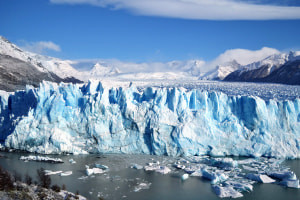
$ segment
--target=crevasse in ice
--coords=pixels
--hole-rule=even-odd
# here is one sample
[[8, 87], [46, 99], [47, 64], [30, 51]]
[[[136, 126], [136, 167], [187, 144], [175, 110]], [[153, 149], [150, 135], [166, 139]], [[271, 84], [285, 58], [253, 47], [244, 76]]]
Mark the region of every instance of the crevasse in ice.
[[223, 156], [227, 155], [244, 156], [260, 156], [290, 158], [300, 158], [300, 99], [288, 100], [266, 100], [253, 96], [229, 96], [221, 92], [203, 91], [195, 89], [189, 90], [182, 88], [164, 88], [150, 87], [139, 90], [133, 86], [129, 87], [109, 88], [96, 81], [91, 81], [84, 85], [62, 84], [58, 85], [54, 83], [44, 82], [36, 89], [29, 87], [24, 91], [2, 94], [0, 98], [0, 138], [6, 147], [47, 154], [64, 152], [75, 153], [139, 153], [178, 156], [202, 155]]

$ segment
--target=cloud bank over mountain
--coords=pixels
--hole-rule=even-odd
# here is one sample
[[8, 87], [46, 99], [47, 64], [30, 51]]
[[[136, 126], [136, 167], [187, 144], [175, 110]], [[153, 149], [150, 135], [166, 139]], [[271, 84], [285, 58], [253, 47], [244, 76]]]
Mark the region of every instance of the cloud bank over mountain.
[[143, 62], [139, 63], [122, 61], [117, 59], [83, 59], [74, 61], [73, 66], [79, 70], [85, 71], [86, 70], [90, 70], [97, 62], [104, 66], [117, 67], [121, 71], [125, 73], [136, 72], [156, 72], [179, 71], [184, 71], [193, 70], [195, 73], [196, 71], [207, 72], [213, 69], [218, 65], [226, 63], [234, 60], [238, 62], [239, 64], [244, 65], [259, 61], [271, 55], [280, 53], [280, 51], [276, 49], [267, 47], [264, 47], [258, 50], [238, 49], [233, 49], [227, 50], [223, 53], [218, 56], [214, 59], [210, 61], [206, 60], [194, 59], [184, 61], [180, 60], [176, 60], [167, 62]]

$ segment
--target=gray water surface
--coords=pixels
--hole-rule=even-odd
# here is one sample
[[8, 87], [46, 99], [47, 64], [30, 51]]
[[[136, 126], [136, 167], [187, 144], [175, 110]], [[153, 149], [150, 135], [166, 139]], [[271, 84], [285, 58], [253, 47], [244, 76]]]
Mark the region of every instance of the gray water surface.
[[[72, 175], [64, 177], [57, 175], [51, 175], [52, 185], [57, 184], [61, 186], [65, 183], [67, 190], [75, 193], [78, 190], [80, 194], [90, 199], [98, 199], [101, 197], [106, 200], [114, 199], [151, 200], [159, 199], [160, 200], [194, 200], [198, 199], [209, 200], [216, 200], [221, 198], [216, 196], [211, 188], [210, 181], [197, 177], [191, 177], [185, 181], [181, 181], [181, 176], [184, 172], [177, 170], [172, 171], [172, 173], [164, 175], [154, 172], [147, 172], [130, 168], [133, 163], [144, 165], [148, 162], [158, 161], [170, 166], [177, 160], [175, 158], [159, 156], [141, 155], [122, 155], [118, 154], [98, 155], [55, 155], [49, 157], [61, 158], [65, 163], [58, 164], [38, 162], [25, 162], [18, 159], [22, 156], [33, 155], [26, 153], [12, 153], [0, 152], [4, 157], [0, 158], [0, 165], [11, 172], [15, 171], [23, 176], [27, 173], [36, 180], [36, 170], [42, 167], [45, 169], [55, 171], [73, 171]], [[244, 197], [238, 199], [245, 200], [300, 200], [300, 189], [296, 189], [286, 188], [276, 184], [254, 184], [254, 188], [252, 192], [248, 193], [243, 193]], [[103, 174], [99, 174], [83, 179], [77, 179], [86, 176], [85, 169], [85, 165], [93, 167], [95, 163], [99, 163], [109, 166], [109, 171]], [[286, 160], [283, 164], [289, 166], [296, 174], [300, 178], [300, 160]], [[141, 190], [137, 192], [134, 191], [140, 183], [151, 183], [150, 188]], [[75, 160], [76, 164], [71, 164], [69, 161], [71, 158]]]

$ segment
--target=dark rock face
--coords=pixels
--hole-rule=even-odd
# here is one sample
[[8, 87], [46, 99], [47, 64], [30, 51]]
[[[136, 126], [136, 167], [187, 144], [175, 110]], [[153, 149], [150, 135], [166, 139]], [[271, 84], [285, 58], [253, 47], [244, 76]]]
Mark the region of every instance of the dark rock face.
[[8, 55], [0, 55], [0, 90], [11, 91], [19, 90], [24, 89], [27, 85], [31, 85], [37, 87], [43, 80], [47, 81], [58, 82], [64, 82], [81, 83], [81, 81], [73, 77], [68, 78], [64, 79], [61, 78], [55, 74], [46, 70], [42, 71], [38, 70], [36, 67], [29, 63], [12, 57]]
[[287, 62], [286, 63], [280, 66], [272, 66], [266, 65], [262, 66], [257, 69], [246, 71], [240, 71], [238, 70], [231, 73], [223, 80], [226, 81], [230, 81], [261, 82], [280, 83], [294, 85], [300, 85], [300, 60], [295, 60]]
[[260, 80], [263, 82], [267, 82], [280, 83], [294, 85], [300, 85], [300, 60], [296, 60], [294, 61], [288, 62], [279, 68], [275, 70], [268, 76]]

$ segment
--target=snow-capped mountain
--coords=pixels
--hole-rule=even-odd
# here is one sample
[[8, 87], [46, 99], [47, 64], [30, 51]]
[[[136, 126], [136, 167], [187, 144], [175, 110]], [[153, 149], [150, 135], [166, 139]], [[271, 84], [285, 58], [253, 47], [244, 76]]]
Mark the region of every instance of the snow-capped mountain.
[[121, 72], [118, 68], [114, 67], [106, 67], [100, 64], [101, 63], [96, 63], [90, 71], [89, 73], [91, 78], [103, 77], [115, 75], [120, 73]]
[[[112, 79], [120, 81], [129, 80], [140, 80], [138, 81], [147, 80], [189, 80], [193, 79], [197, 80], [198, 76], [203, 74], [203, 69], [205, 66], [205, 62], [200, 60], [174, 61], [164, 63], [160, 62], [146, 63], [140, 63], [124, 62], [113, 60], [99, 60], [94, 62], [93, 67], [91, 68], [87, 66], [85, 67], [91, 70], [82, 71], [80, 75], [81, 80], [88, 81], [88, 79], [101, 80], [108, 79]], [[82, 66], [79, 60], [74, 66]], [[82, 62], [91, 65], [91, 63], [84, 61]]]
[[[287, 80], [282, 80], [289, 77], [282, 77], [284, 69], [290, 69], [294, 63], [294, 66], [293, 70], [294, 74], [290, 74], [289, 78], [296, 79], [298, 78], [296, 76], [298, 72], [297, 69], [297, 62], [293, 62], [300, 59], [300, 52], [291, 52], [288, 54], [285, 53], [272, 55], [260, 61], [252, 63], [248, 65], [242, 66], [238, 69], [227, 76], [224, 80], [227, 81], [233, 81], [268, 82], [272, 82], [281, 83], [296, 84], [297, 81], [290, 82]], [[272, 78], [268, 77], [272, 74]], [[277, 75], [279, 77], [276, 77], [276, 73]], [[287, 72], [283, 74], [287, 74]], [[277, 72], [282, 71], [279, 73]]]
[[23, 50], [3, 37], [1, 35], [0, 37], [0, 54], [4, 55], [8, 55], [10, 56], [31, 64], [37, 68], [39, 70], [43, 72], [50, 72], [54, 73], [61, 78], [74, 77], [78, 76], [78, 71], [71, 66], [72, 62], [73, 61], [67, 60], [63, 60], [56, 58], [41, 55], [26, 51]]
[[24, 89], [26, 85], [38, 86], [40, 82], [44, 80], [48, 81], [57, 82], [70, 82], [77, 83], [82, 82], [74, 77], [79, 72], [70, 66], [70, 61], [63, 61], [59, 59], [40, 55], [25, 51], [13, 44], [3, 37], [0, 36], [0, 72], [1, 70], [0, 79], [0, 90], [13, 91], [17, 89]]
[[174, 61], [168, 62], [166, 63], [167, 67], [164, 67], [170, 71], [168, 72], [183, 72], [187, 74], [187, 76], [201, 76], [199, 75], [203, 74], [203, 69], [205, 66], [205, 62], [201, 60], [189, 60], [185, 61]]
[[[209, 63], [197, 59], [184, 61], [177, 60], [163, 63], [162, 62], [144, 63], [137, 63], [103, 60], [95, 60], [89, 63], [84, 63], [83, 71], [76, 70], [73, 66], [80, 64], [80, 61], [63, 60], [47, 56], [40, 55], [25, 51], [10, 42], [4, 38], [0, 36], [0, 68], [1, 74], [0, 85], [0, 89], [5, 90], [12, 90], [25, 88], [25, 84], [37, 85], [43, 80], [58, 82], [74, 82], [87, 81], [90, 79], [98, 80], [131, 81], [174, 80], [178, 81], [204, 80], [246, 81], [291, 83], [283, 80], [282, 74], [288, 74], [288, 72], [284, 73], [281, 69], [280, 81], [277, 80], [274, 72], [289, 62], [289, 66], [283, 69], [291, 69], [291, 61], [299, 59], [300, 52], [293, 52], [289, 54], [284, 53], [271, 55], [264, 59], [246, 65], [242, 65], [235, 60], [233, 60], [222, 63], [213, 62]], [[290, 80], [298, 79], [292, 76], [298, 74], [297, 67], [293, 67], [294, 74], [289, 74]], [[272, 78], [267, 77], [272, 74]], [[296, 84], [296, 80], [291, 84]], [[208, 70], [215, 66], [212, 70]]]
[[199, 77], [199, 79], [204, 80], [223, 80], [226, 76], [235, 71], [239, 69], [242, 66], [235, 60], [231, 60], [233, 61], [227, 62], [223, 64], [218, 65], [217, 67], [210, 71]]
[[268, 82], [279, 83], [295, 85], [300, 85], [300, 59], [296, 59], [298, 60], [292, 60], [286, 63], [280, 67], [276, 69], [266, 77], [258, 81], [264, 82]]

